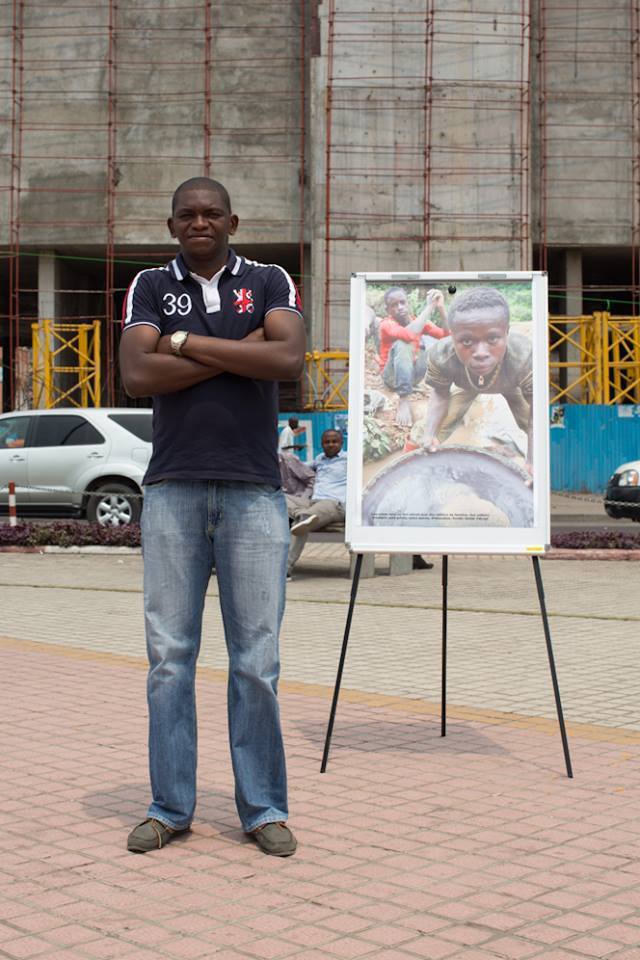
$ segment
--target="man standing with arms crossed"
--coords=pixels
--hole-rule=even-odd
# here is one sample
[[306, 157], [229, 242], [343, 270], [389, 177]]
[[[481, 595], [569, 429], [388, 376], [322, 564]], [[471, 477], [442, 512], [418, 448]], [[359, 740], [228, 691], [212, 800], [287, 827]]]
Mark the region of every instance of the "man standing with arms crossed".
[[157, 849], [190, 828], [196, 804], [197, 733], [195, 699], [195, 668], [200, 645], [204, 598], [213, 565], [216, 569], [229, 662], [228, 717], [236, 803], [243, 829], [266, 853], [281, 856], [293, 855], [297, 842], [285, 823], [288, 814], [286, 772], [277, 698], [279, 667], [278, 638], [283, 611], [288, 543], [288, 523], [277, 458], [277, 380], [294, 380], [301, 374], [305, 349], [304, 325], [295, 286], [283, 268], [248, 261], [228, 247], [238, 225], [226, 189], [216, 181], [198, 177], [181, 184], [174, 193], [169, 229], [181, 248], [176, 258], [164, 268], [144, 270], [135, 277], [125, 298], [120, 360], [123, 383], [130, 397], [154, 396], [153, 452], [146, 475], [142, 527], [145, 615], [148, 655], [149, 752], [152, 799], [147, 818], [129, 834], [128, 849], [134, 853]]

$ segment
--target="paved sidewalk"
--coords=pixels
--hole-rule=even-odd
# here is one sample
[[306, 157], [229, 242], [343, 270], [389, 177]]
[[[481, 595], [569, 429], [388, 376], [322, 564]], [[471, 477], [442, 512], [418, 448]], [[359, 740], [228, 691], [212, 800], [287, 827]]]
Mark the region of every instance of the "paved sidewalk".
[[[532, 566], [527, 558], [485, 558], [451, 557], [449, 567], [449, 700], [454, 705], [552, 718], [555, 712]], [[633, 562], [551, 561], [542, 565], [562, 695], [568, 719], [573, 723], [602, 724], [640, 732], [640, 672], [636, 667], [640, 618]], [[0, 555], [0, 635], [145, 657], [141, 588], [142, 562], [138, 556], [112, 558], [102, 555]], [[433, 702], [439, 701], [441, 613], [440, 559], [432, 570], [401, 577], [378, 576], [361, 582], [344, 680], [345, 688]], [[331, 686], [334, 680], [349, 599], [348, 554], [339, 544], [309, 545], [288, 591], [288, 602], [282, 635], [282, 675], [286, 679]], [[211, 580], [200, 663], [224, 671], [226, 661], [215, 579]]]
[[637, 658], [638, 613], [633, 563], [543, 563], [576, 779], [565, 778], [530, 563], [514, 558], [453, 558], [450, 564], [451, 607], [450, 721], [447, 739], [439, 737], [439, 570], [363, 582], [328, 772], [320, 776], [319, 763], [349, 591], [344, 550], [319, 544], [304, 554], [299, 577], [291, 584], [283, 641], [282, 709], [289, 762], [291, 821], [301, 845], [290, 860], [267, 858], [241, 834], [236, 817], [226, 735], [225, 685], [215, 582], [211, 586], [198, 688], [200, 724], [199, 804], [194, 833], [159, 852], [136, 857], [123, 849], [127, 831], [142, 815], [147, 801], [145, 679], [141, 625], [140, 562], [138, 557], [0, 555], [1, 721], [6, 732], [0, 757], [0, 957], [78, 960], [175, 958], [341, 960], [363, 957], [379, 960], [518, 960], [640, 959], [640, 721]]

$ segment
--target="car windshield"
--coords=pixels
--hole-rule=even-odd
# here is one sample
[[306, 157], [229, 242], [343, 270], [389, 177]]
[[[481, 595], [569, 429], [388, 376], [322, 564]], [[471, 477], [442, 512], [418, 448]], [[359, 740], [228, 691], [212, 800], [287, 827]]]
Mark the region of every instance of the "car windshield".
[[152, 417], [150, 412], [148, 413], [138, 413], [108, 414], [109, 418], [132, 434], [140, 440], [151, 443], [152, 439]]

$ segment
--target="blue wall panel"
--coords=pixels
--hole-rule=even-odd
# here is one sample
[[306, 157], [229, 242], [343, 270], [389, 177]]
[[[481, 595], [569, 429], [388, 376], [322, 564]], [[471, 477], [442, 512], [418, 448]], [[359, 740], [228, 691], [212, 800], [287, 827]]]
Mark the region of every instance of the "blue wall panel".
[[301, 426], [305, 426], [311, 433], [309, 448], [310, 455], [300, 457], [304, 460], [313, 458], [322, 453], [321, 442], [322, 433], [327, 429], [341, 428], [344, 436], [344, 449], [347, 449], [347, 411], [331, 412], [314, 412], [304, 411], [298, 413], [294, 412], [280, 413], [278, 419], [278, 427], [279, 431], [284, 427], [290, 417], [297, 417]]
[[[640, 407], [631, 405], [567, 405], [551, 408], [551, 422], [559, 418], [563, 425], [550, 427], [551, 488], [555, 490], [601, 493], [615, 468], [625, 461], [640, 459]], [[553, 415], [560, 409], [560, 415]]]

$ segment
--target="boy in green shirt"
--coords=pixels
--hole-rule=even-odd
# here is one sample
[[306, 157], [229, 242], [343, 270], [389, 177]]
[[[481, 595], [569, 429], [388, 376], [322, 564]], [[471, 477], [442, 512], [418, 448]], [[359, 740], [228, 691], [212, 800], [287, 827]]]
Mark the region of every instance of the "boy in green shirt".
[[454, 299], [448, 312], [448, 322], [451, 336], [438, 342], [430, 352], [425, 379], [432, 389], [424, 421], [423, 448], [434, 453], [442, 441], [446, 440], [460, 423], [473, 402], [481, 394], [503, 394], [518, 425], [527, 435], [526, 469], [532, 473], [533, 435], [532, 401], [533, 389], [532, 346], [529, 338], [509, 329], [509, 305], [500, 292], [490, 287], [476, 287], [463, 292]]

